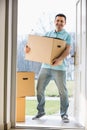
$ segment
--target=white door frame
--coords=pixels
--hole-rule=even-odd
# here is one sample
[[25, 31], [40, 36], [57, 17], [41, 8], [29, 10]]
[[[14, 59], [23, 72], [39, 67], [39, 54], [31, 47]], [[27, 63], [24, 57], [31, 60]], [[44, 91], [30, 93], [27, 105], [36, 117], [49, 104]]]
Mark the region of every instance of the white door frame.
[[[79, 46], [77, 45], [78, 41], [78, 37], [77, 39], [78, 35], [78, 12], [79, 12], [81, 16], [81, 12], [82, 8], [81, 10], [81, 5], [82, 0], [77, 0], [76, 5], [76, 42], [75, 53], [75, 84], [77, 85], [78, 83], [79, 89], [76, 85], [74, 96], [74, 114], [76, 118], [78, 117], [79, 107], [78, 108], [79, 102], [78, 103], [79, 94], [78, 94], [80, 90], [80, 84], [81, 86], [80, 81], [80, 75], [78, 73], [80, 73], [81, 69], [80, 71], [80, 64], [81, 60], [80, 59], [80, 55], [78, 54], [79, 52], [78, 53], [79, 49]], [[79, 35], [80, 39], [79, 43], [81, 43], [81, 28], [79, 28]], [[81, 17], [79, 20], [79, 24], [81, 24]], [[78, 75], [79, 83], [77, 80], [77, 76], [78, 74], [79, 76]], [[79, 7], [80, 9], [78, 9]], [[77, 74], [76, 76], [76, 72]]]
[[15, 127], [16, 126], [15, 122], [16, 124], [16, 113], [15, 115], [16, 111], [16, 56], [17, 52], [16, 54], [17, 50], [17, 19], [18, 11], [17, 13], [18, 7], [18, 0], [12, 0], [12, 65], [11, 70], [12, 74], [11, 72], [12, 77], [11, 84], [11, 127]]
[[[18, 0], [13, 0], [12, 3], [12, 66], [11, 68], [12, 74], [11, 73], [12, 77], [11, 87], [12, 85], [11, 92], [11, 127], [15, 128], [16, 126], [16, 61], [17, 47], [17, 19], [18, 11], [17, 13], [18, 7], [17, 9], [18, 5]], [[86, 75], [87, 73], [87, 68], [86, 70]], [[87, 51], [87, 48], [86, 49]]]
[[[77, 5], [76, 3], [77, 8], [76, 12], [77, 16], [76, 17], [80, 16], [79, 17], [80, 19], [79, 18], [80, 25], [78, 25], [78, 19], [76, 20], [77, 24], [76, 23], [77, 29], [76, 31], [77, 35], [77, 39], [76, 44], [77, 42], [77, 48], [78, 46], [77, 50], [77, 52], [79, 48], [80, 52], [81, 53], [78, 53], [77, 57], [76, 55], [76, 60], [78, 57], [78, 59], [75, 66], [76, 66], [75, 74], [76, 72], [77, 74], [76, 81], [75, 86], [76, 84], [75, 93], [75, 115], [76, 119], [84, 125], [85, 125], [85, 123], [86, 119], [85, 119], [87, 114], [86, 109], [87, 105], [86, 107], [86, 102], [87, 98], [86, 100], [87, 84], [86, 82], [87, 78], [86, 80], [87, 70], [86, 68], [87, 64], [86, 66], [87, 59], [86, 61], [87, 54], [86, 56], [87, 52], [87, 28], [86, 30], [87, 26], [86, 24], [87, 22], [87, 12], [86, 14], [87, 1], [85, 0], [78, 0]], [[78, 14], [78, 7], [80, 7], [80, 14], [79, 16]], [[80, 27], [80, 33], [77, 32], [79, 31], [77, 31]], [[79, 35], [79, 39], [78, 37]]]

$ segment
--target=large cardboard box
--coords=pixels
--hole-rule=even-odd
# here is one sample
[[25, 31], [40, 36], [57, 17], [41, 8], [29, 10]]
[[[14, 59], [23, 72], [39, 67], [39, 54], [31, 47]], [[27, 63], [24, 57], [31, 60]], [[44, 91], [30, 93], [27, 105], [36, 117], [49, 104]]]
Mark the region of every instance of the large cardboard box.
[[34, 96], [35, 94], [35, 76], [34, 72], [17, 72], [16, 78], [16, 82], [17, 90], [16, 88], [17, 92], [17, 97], [31, 96]]
[[16, 98], [16, 121], [19, 122], [24, 122], [25, 120], [25, 97], [21, 98]]
[[[64, 50], [66, 46], [66, 42], [64, 40], [53, 38], [40, 36], [30, 35], [29, 36], [27, 45], [30, 47], [30, 52], [26, 54], [25, 55], [25, 59], [28, 60], [39, 62], [50, 64], [52, 64], [52, 60], [60, 55]], [[60, 65], [62, 62], [61, 60]]]

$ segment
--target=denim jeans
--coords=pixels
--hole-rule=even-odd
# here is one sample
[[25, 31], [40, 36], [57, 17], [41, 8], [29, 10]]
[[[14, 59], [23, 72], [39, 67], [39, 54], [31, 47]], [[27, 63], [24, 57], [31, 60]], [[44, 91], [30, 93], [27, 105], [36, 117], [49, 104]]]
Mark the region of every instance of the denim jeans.
[[66, 86], [66, 71], [56, 70], [46, 68], [42, 68], [40, 72], [37, 84], [37, 99], [38, 103], [37, 107], [38, 113], [45, 112], [44, 108], [45, 106], [45, 91], [47, 84], [48, 86], [49, 81], [53, 79], [55, 82], [59, 92], [60, 100], [60, 115], [62, 116], [66, 114], [67, 114], [68, 107], [69, 105], [68, 96], [68, 92]]

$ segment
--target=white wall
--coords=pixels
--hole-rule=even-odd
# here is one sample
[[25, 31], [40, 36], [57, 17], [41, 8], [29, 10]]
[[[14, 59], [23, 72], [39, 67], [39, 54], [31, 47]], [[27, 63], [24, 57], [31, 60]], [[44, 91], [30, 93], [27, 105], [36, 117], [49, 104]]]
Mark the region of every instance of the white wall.
[[12, 51], [12, 0], [0, 0], [0, 130], [3, 130], [5, 124], [5, 127], [10, 128], [11, 123], [10, 122], [11, 119], [10, 118], [11, 109], [10, 111], [11, 101], [11, 67]]
[[[86, 102], [86, 108], [85, 121], [86, 130], [87, 130], [87, 57], [86, 59], [86, 68], [85, 73], [86, 71], [86, 78], [85, 76], [86, 82], [85, 80], [86, 86], [85, 92], [86, 100], [85, 98]], [[86, 2], [86, 42], [87, 40], [87, 0]], [[86, 43], [86, 57], [87, 55], [87, 41]]]
[[[13, 68], [12, 70], [13, 63], [12, 63], [14, 59], [12, 56], [14, 54], [12, 54], [14, 49], [13, 46], [13, 37], [14, 39], [13, 32], [13, 21], [15, 25], [15, 23], [13, 19], [13, 18], [15, 19], [14, 15], [13, 14], [14, 11], [12, 10], [14, 9], [13, 6], [14, 4], [12, 0], [7, 0], [6, 3], [7, 1], [6, 6], [6, 25], [5, 40], [5, 73], [6, 71], [5, 76], [5, 88], [4, 86], [5, 90], [4, 88], [5, 94], [5, 101], [4, 99], [5, 103], [5, 109], [4, 107], [5, 112], [4, 119], [5, 117], [4, 122], [6, 126], [4, 127], [10, 128], [11, 124], [11, 111], [12, 113], [11, 108], [11, 100], [13, 96], [11, 93], [11, 90], [13, 86], [12, 85], [12, 74]], [[16, 55], [15, 56], [16, 58]], [[15, 77], [16, 79], [16, 76]]]
[[5, 0], [0, 0], [0, 126], [4, 125], [3, 124], [4, 116], [4, 108], [3, 110], [4, 106], [3, 108], [4, 104], [4, 58], [5, 44], [5, 39], [4, 41], [5, 37]]

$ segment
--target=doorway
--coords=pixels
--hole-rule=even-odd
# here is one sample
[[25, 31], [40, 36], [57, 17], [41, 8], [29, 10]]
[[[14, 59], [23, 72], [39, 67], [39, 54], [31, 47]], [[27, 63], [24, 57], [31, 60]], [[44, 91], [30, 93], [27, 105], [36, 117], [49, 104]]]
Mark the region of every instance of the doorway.
[[[34, 17], [34, 14], [32, 13], [32, 16], [30, 15], [33, 18], [34, 17], [36, 19], [36, 25], [35, 25], [35, 20], [33, 24], [33, 19], [31, 19], [31, 20], [29, 19], [30, 20], [30, 24], [32, 23], [32, 25], [28, 25], [30, 27], [30, 29], [27, 27], [27, 24], [23, 24], [24, 21], [23, 20], [24, 19], [24, 14], [23, 14], [24, 12], [22, 13], [22, 15], [19, 14], [20, 17], [19, 17], [20, 21], [22, 21], [22, 24], [17, 24], [21, 26], [18, 26], [18, 30], [20, 30], [24, 28], [24, 30], [20, 31], [21, 33], [23, 33], [23, 34], [21, 34], [21, 36], [19, 36], [19, 32], [18, 32], [18, 41], [21, 41], [22, 38], [22, 41], [24, 41], [25, 44], [28, 37], [27, 35], [26, 36], [24, 36], [24, 33], [27, 34], [31, 33], [31, 34], [37, 34], [38, 33], [39, 35], [43, 35], [44, 33], [43, 31], [44, 31], [43, 27], [45, 26], [45, 23], [44, 24], [42, 23], [42, 25], [40, 25], [41, 24], [41, 20], [43, 22], [43, 19], [40, 19], [41, 17], [39, 17], [43, 15], [44, 16], [44, 19], [47, 19], [48, 21], [47, 21], [47, 25], [46, 25], [47, 27], [46, 27], [47, 30], [45, 30], [45, 31], [48, 31], [50, 28], [49, 26], [47, 26], [49, 22], [49, 20], [47, 18], [48, 18], [49, 15], [49, 19], [52, 19], [53, 20], [54, 19], [54, 16], [57, 12], [60, 12], [61, 10], [57, 10], [57, 11], [55, 11], [55, 8], [53, 12], [53, 8], [49, 10], [47, 9], [47, 10], [43, 8], [43, 12], [40, 12], [40, 10], [38, 11], [37, 12], [39, 12], [39, 13], [37, 13], [38, 15], [37, 17]], [[26, 67], [25, 66], [29, 66], [30, 64], [32, 65], [30, 70], [27, 71], [35, 71], [32, 66], [34, 66], [34, 63], [31, 62], [31, 63], [28, 62], [26, 63], [25, 63], [25, 66], [24, 65], [22, 67], [25, 67], [21, 69], [19, 67], [17, 67], [17, 73], [18, 71], [26, 71]], [[71, 75], [71, 72], [69, 72], [67, 73], [67, 80], [71, 81], [70, 80], [73, 80], [74, 81], [74, 76], [73, 75], [74, 75], [74, 67], [72, 63], [72, 68], [70, 68], [70, 70], [72, 69], [72, 75]], [[23, 10], [23, 7], [24, 7], [24, 1], [18, 0], [18, 9], [20, 4], [21, 5], [20, 9], [22, 7]], [[66, 11], [65, 10], [64, 11], [62, 10], [62, 12], [65, 12], [66, 14], [69, 17], [70, 15], [72, 16], [71, 14], [67, 14], [68, 11], [67, 11], [67, 8], [66, 8]], [[69, 25], [69, 27], [66, 27], [66, 29], [69, 29], [69, 32], [70, 32], [70, 27], [71, 27], [71, 25]], [[74, 108], [73, 108], [71, 112], [71, 116], [73, 116], [73, 110]], [[71, 18], [70, 19], [68, 17], [67, 22], [69, 22], [68, 20], [72, 21]], [[37, 78], [37, 75], [36, 76], [37, 72], [35, 72], [35, 78]], [[25, 6], [26, 7], [26, 12], [28, 12], [27, 8], [29, 7]], [[32, 3], [32, 2], [30, 2], [32, 6], [31, 7], [33, 7], [33, 5], [32, 5], [34, 2]], [[22, 125], [25, 125], [26, 123], [25, 124], [23, 123], [23, 124], [20, 123], [19, 125], [20, 126], [20, 124]], [[29, 17], [27, 16], [27, 13], [25, 13], [26, 14], [26, 18]], [[53, 21], [51, 21], [51, 24], [53, 25]], [[50, 18], [51, 14], [54, 15]], [[71, 34], [74, 35], [73, 37], [75, 37], [75, 34]], [[73, 98], [72, 98], [72, 103], [71, 104], [73, 103]], [[52, 7], [53, 7], [53, 3], [51, 3], [52, 4]], [[32, 9], [29, 12], [32, 12]], [[70, 90], [73, 91], [73, 88]], [[49, 5], [49, 1], [48, 1], [48, 5]], [[28, 3], [26, 5], [30, 5]], [[21, 15], [23, 19], [21, 19]], [[73, 97], [73, 93], [72, 93], [72, 97]], [[37, 19], [38, 16], [39, 20]], [[39, 25], [38, 27], [36, 25]], [[36, 26], [36, 29], [35, 29], [35, 26]], [[73, 28], [75, 29], [75, 26]], [[75, 30], [74, 30], [74, 33], [75, 33]], [[38, 65], [41, 66], [41, 64]], [[28, 97], [26, 98], [28, 100]], [[27, 126], [30, 126], [27, 124]], [[40, 29], [38, 30], [39, 27]], [[46, 10], [46, 12], [44, 10]], [[73, 10], [72, 11], [74, 13]], [[27, 21], [28, 23], [29, 21]], [[34, 26], [32, 27], [32, 25]], [[71, 30], [73, 30], [72, 28]], [[27, 30], [29, 31], [27, 32]], [[20, 43], [18, 45], [20, 45]], [[75, 47], [74, 45], [73, 47]], [[71, 63], [69, 62], [69, 64]], [[29, 69], [29, 67], [27, 69]], [[47, 125], [46, 127], [48, 127]], [[40, 1], [37, 1], [40, 2]], [[63, 7], [60, 7], [63, 8]], [[50, 25], [50, 26], [53, 27]], [[70, 58], [70, 57], [67, 57]], [[29, 100], [30, 100], [30, 97]], [[47, 120], [44, 120], [47, 121]], [[46, 3], [45, 4], [46, 5]], [[75, 5], [74, 6], [75, 7]], [[71, 10], [71, 8], [70, 9]], [[23, 11], [25, 10], [25, 9]], [[49, 11], [47, 12], [47, 11]], [[37, 22], [39, 22], [37, 23]], [[41, 30], [43, 30], [41, 31]], [[35, 32], [35, 31], [37, 31]], [[19, 47], [19, 48], [21, 48]], [[74, 54], [72, 53], [72, 54]], [[70, 60], [72, 60], [70, 59]], [[18, 61], [17, 62], [18, 63]], [[69, 65], [69, 66], [71, 66]], [[33, 99], [31, 98], [31, 99]], [[72, 105], [72, 106], [74, 106]], [[17, 125], [18, 126], [18, 124]], [[31, 125], [31, 126], [33, 126]], [[41, 126], [39, 125], [39, 126]], [[47, 1], [46, 1], [47, 2]], [[57, 1], [58, 2], [58, 1]], [[22, 2], [23, 2], [23, 3]], [[56, 3], [56, 2], [55, 2]], [[67, 2], [66, 2], [67, 3]], [[42, 3], [41, 3], [42, 4]], [[75, 3], [74, 3], [75, 4]], [[35, 4], [36, 5], [36, 4]], [[68, 8], [69, 9], [69, 8]], [[37, 10], [37, 9], [36, 9]], [[74, 10], [75, 11], [75, 10]], [[20, 11], [21, 12], [21, 11]], [[35, 12], [36, 13], [36, 12]], [[30, 13], [31, 14], [31, 13]], [[39, 14], [40, 13], [40, 14]], [[29, 18], [30, 18], [30, 17]], [[74, 21], [75, 22], [75, 21]], [[71, 22], [70, 22], [71, 23]], [[67, 23], [68, 24], [68, 23]], [[34, 25], [33, 25], [34, 24]], [[75, 24], [74, 24], [75, 25]], [[25, 26], [26, 25], [26, 26]], [[30, 26], [31, 26], [31, 27]], [[33, 28], [34, 27], [34, 28]], [[40, 28], [41, 27], [41, 28]], [[48, 27], [48, 28], [47, 28]], [[26, 32], [27, 32], [27, 33]], [[75, 39], [74, 39], [75, 40]], [[24, 55], [23, 56], [24, 56]], [[20, 70], [19, 69], [20, 69]], [[73, 85], [72, 85], [73, 86]], [[72, 108], [72, 107], [71, 108]], [[55, 116], [54, 116], [55, 117]], [[47, 118], [47, 117], [46, 117]], [[49, 118], [49, 117], [48, 117]], [[27, 118], [26, 118], [27, 119]], [[54, 120], [54, 119], [53, 119]], [[40, 121], [41, 122], [41, 121]], [[33, 124], [33, 123], [32, 123]], [[38, 124], [38, 123], [37, 123]], [[51, 126], [52, 127], [52, 126]]]

